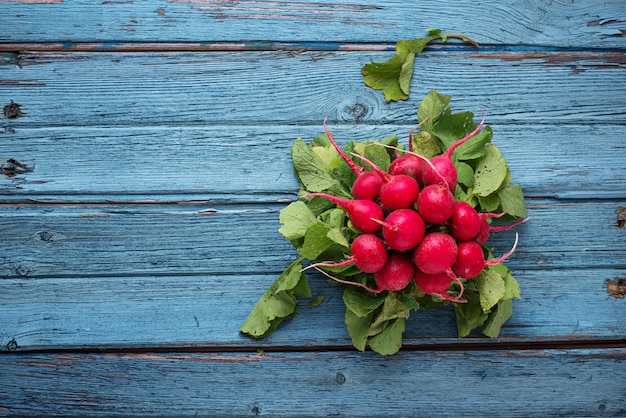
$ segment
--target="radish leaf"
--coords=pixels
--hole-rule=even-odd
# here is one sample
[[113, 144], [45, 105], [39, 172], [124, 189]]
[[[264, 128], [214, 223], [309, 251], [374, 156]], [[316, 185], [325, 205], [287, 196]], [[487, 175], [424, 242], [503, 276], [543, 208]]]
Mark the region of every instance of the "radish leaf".
[[382, 91], [385, 97], [386, 102], [403, 100], [407, 100], [409, 96], [411, 82], [414, 66], [414, 62], [416, 55], [420, 54], [429, 43], [438, 39], [445, 43], [449, 38], [456, 38], [471, 43], [475, 46], [479, 45], [470, 39], [462, 35], [452, 34], [442, 34], [439, 29], [428, 30], [429, 37], [397, 41], [395, 48], [396, 54], [386, 62], [373, 62], [366, 64], [362, 67], [361, 72], [364, 77], [364, 83], [374, 89]]

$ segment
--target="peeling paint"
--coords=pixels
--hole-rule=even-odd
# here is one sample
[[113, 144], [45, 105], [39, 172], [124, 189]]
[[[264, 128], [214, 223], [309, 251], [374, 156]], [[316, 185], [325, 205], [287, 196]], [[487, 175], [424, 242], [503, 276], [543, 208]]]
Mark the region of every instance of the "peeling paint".
[[574, 72], [579, 72], [589, 69], [618, 69], [626, 67], [626, 54], [622, 52], [594, 53], [565, 53], [543, 52], [521, 52], [513, 53], [507, 52], [505, 53], [477, 53], [471, 54], [471, 57], [479, 59], [496, 59], [507, 62], [537, 61], [548, 66], [557, 66], [570, 65]]

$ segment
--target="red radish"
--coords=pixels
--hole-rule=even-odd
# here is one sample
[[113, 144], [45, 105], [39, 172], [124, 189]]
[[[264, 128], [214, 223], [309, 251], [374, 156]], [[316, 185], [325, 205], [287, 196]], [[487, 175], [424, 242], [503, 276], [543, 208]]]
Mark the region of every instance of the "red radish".
[[422, 180], [422, 174], [424, 165], [424, 161], [414, 154], [407, 153], [396, 158], [391, 164], [389, 168], [389, 174], [394, 175], [407, 175], [415, 179], [420, 187], [423, 185]]
[[417, 209], [419, 213], [426, 222], [433, 224], [439, 224], [447, 221], [452, 216], [455, 203], [455, 198], [451, 191], [443, 185], [439, 184], [432, 184], [425, 187], [419, 194], [417, 201]]
[[379, 271], [374, 274], [375, 282], [380, 292], [381, 290], [399, 291], [405, 288], [410, 283], [413, 278], [415, 268], [409, 256], [403, 253], [392, 251], [389, 254], [389, 258], [385, 266]]
[[405, 288], [410, 283], [414, 276], [415, 268], [409, 256], [402, 252], [391, 251], [388, 255], [388, 260], [384, 267], [379, 271], [374, 273], [374, 278], [377, 288], [371, 288], [364, 284], [347, 280], [339, 279], [316, 267], [316, 269], [326, 276], [342, 284], [357, 286], [373, 293], [380, 293], [386, 290], [393, 291], [399, 291]]
[[483, 245], [487, 242], [491, 232], [505, 231], [524, 223], [528, 221], [531, 217], [527, 217], [507, 225], [499, 226], [491, 226], [487, 221], [488, 218], [499, 218], [505, 215], [507, 213], [500, 213], [496, 214], [492, 213], [479, 213], [480, 223], [480, 228], [478, 234], [472, 239], [482, 245]]
[[317, 196], [323, 197], [343, 208], [348, 214], [350, 220], [355, 227], [360, 231], [366, 233], [373, 233], [378, 231], [382, 228], [380, 223], [384, 218], [384, 214], [382, 208], [374, 202], [369, 200], [354, 200], [344, 199], [324, 193], [310, 193], [304, 196], [305, 198]]
[[452, 215], [450, 219], [450, 233], [457, 241], [468, 241], [477, 236], [481, 226], [481, 220], [476, 210], [468, 203], [463, 201], [459, 201], [454, 204]]
[[452, 266], [452, 270], [459, 276], [466, 279], [471, 279], [477, 277], [483, 270], [487, 266], [499, 264], [501, 263], [511, 256], [515, 250], [518, 242], [518, 235], [517, 233], [513, 248], [507, 253], [501, 257], [489, 260], [485, 260], [483, 250], [481, 245], [474, 241], [465, 241], [458, 244], [458, 249], [456, 261]]
[[416, 126], [409, 131], [409, 152], [402, 155], [396, 152], [398, 156], [390, 165], [389, 172], [392, 175], [399, 175], [401, 174], [408, 175], [416, 180], [421, 189], [423, 187], [422, 176], [424, 164], [428, 162], [426, 158], [413, 152], [413, 133], [430, 118], [426, 117]]
[[452, 160], [452, 153], [461, 145], [478, 133], [485, 121], [485, 113], [481, 110], [483, 116], [482, 120], [478, 125], [474, 131], [453, 144], [442, 154], [434, 157], [430, 159], [431, 165], [424, 167], [422, 179], [424, 185], [437, 184], [445, 184], [450, 190], [454, 190], [458, 177], [458, 172]]
[[424, 237], [413, 253], [413, 260], [418, 269], [425, 273], [432, 274], [437, 274], [447, 272], [455, 261], [457, 256], [457, 245], [455, 240], [448, 234], [441, 232], [432, 232]]
[[418, 213], [411, 209], [399, 209], [390, 213], [385, 219], [383, 223], [382, 233], [386, 243], [392, 248], [399, 251], [407, 251], [417, 246], [425, 235], [425, 222]]
[[373, 171], [364, 171], [356, 178], [352, 186], [352, 194], [355, 199], [364, 200], [369, 200], [374, 201], [378, 199], [380, 193], [380, 189], [383, 184], [383, 180], [377, 172]]
[[368, 273], [374, 273], [382, 269], [385, 265], [388, 259], [388, 252], [385, 243], [378, 236], [371, 234], [361, 234], [354, 239], [350, 247], [351, 256], [342, 262], [334, 263], [317, 263], [307, 266], [304, 270], [315, 267], [340, 267], [353, 264], [362, 271]]
[[342, 158], [354, 173], [356, 177], [352, 187], [352, 194], [355, 199], [360, 200], [376, 200], [379, 195], [379, 190], [383, 183], [382, 178], [374, 171], [367, 171], [362, 167], [358, 165], [351, 159], [344, 152], [338, 145], [329, 131], [326, 124], [326, 119], [324, 119], [324, 129], [329, 140]]
[[380, 175], [383, 180], [383, 184], [380, 189], [380, 200], [382, 204], [390, 210], [403, 209], [411, 207], [415, 202], [418, 196], [420, 190], [417, 181], [413, 178], [407, 175], [391, 175], [383, 170], [370, 160], [358, 154], [352, 154], [366, 162]]
[[[427, 294], [437, 296], [445, 300], [460, 303], [465, 303], [468, 301], [461, 299], [464, 289], [462, 282], [455, 276], [447, 272], [435, 274], [428, 274], [421, 271], [417, 270], [415, 274], [414, 279], [418, 288]], [[461, 289], [457, 297], [450, 296], [446, 292], [450, 286], [453, 280], [457, 282]]]

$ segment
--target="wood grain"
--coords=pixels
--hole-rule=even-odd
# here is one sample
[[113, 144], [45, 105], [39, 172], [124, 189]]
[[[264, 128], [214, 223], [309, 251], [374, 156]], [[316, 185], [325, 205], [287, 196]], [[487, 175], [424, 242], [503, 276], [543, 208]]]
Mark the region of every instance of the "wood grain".
[[[262, 341], [249, 338], [238, 331], [259, 298], [275, 279], [276, 275], [225, 272], [221, 274], [176, 276], [87, 277], [32, 279], [4, 279], [0, 282], [1, 296], [0, 313], [4, 321], [0, 338], [0, 351], [63, 350], [88, 350], [115, 349], [132, 350], [159, 349], [172, 350], [190, 348], [213, 351], [247, 349], [322, 350], [351, 347], [351, 341], [343, 321], [345, 308], [341, 299], [341, 288], [314, 273], [308, 278], [314, 295], [323, 295], [322, 305], [311, 309], [306, 298], [301, 301], [298, 316], [282, 324], [277, 332]], [[570, 269], [523, 270], [511, 267], [521, 285], [523, 299], [514, 301], [514, 316], [505, 324], [498, 339], [491, 340], [476, 332], [467, 338], [458, 340], [454, 313], [451, 307], [439, 310], [414, 312], [408, 322], [402, 345], [407, 349], [441, 345], [461, 349], [466, 345], [486, 345], [493, 349], [510, 344], [525, 346], [541, 343], [551, 346], [574, 346], [585, 343], [600, 346], [603, 341], [625, 343], [624, 300], [609, 296], [606, 285], [609, 279], [623, 277], [623, 269]]]
[[423, 36], [429, 27], [462, 33], [484, 44], [509, 44], [613, 48], [625, 46], [624, 24], [626, 20], [623, 4], [618, 0], [604, 1], [601, 8], [592, 3], [564, 2], [525, 2], [488, 0], [455, 2], [454, 7], [442, 7], [437, 3], [406, 1], [368, 2], [350, 0], [305, 2], [248, 0], [242, 1], [176, 1], [126, 2], [108, 1], [95, 3], [84, 0], [68, 2], [52, 1], [38, 2], [28, 1], [0, 2], [0, 25], [3, 29], [1, 42], [33, 42], [66, 41], [65, 48], [72, 48], [72, 42], [101, 42], [103, 48], [110, 48], [125, 42], [186, 41], [232, 41], [254, 46], [254, 40], [309, 43], [330, 42], [351, 43], [394, 42], [401, 39]]
[[[625, 205], [626, 11], [621, 0], [599, 2], [462, 0], [453, 3], [405, 0], [362, 2], [229, 0], [117, 1], [0, 0], [0, 107], [18, 102], [21, 116], [0, 115], [0, 164], [19, 163], [20, 171], [0, 179], [0, 415], [132, 415], [419, 416], [625, 416], [626, 318], [618, 284], [626, 279], [623, 215]], [[531, 221], [519, 227], [520, 245], [507, 263], [521, 284], [522, 296], [498, 338], [457, 338], [453, 308], [414, 312], [407, 323], [403, 349], [393, 357], [355, 352], [345, 328], [341, 288], [318, 274], [307, 275], [314, 295], [324, 297], [317, 308], [300, 299], [300, 312], [266, 340], [253, 340], [237, 331], [258, 299], [297, 253], [277, 231], [279, 210], [294, 199], [297, 187], [288, 154], [294, 138], [318, 136], [325, 116], [339, 143], [398, 134], [403, 142], [416, 121], [417, 103], [432, 87], [453, 97], [453, 110], [484, 110], [515, 180], [524, 186]], [[462, 33], [481, 43], [480, 48], [456, 41], [432, 45], [416, 60], [410, 100], [386, 105], [382, 95], [364, 86], [360, 72], [362, 65], [391, 58], [396, 40], [424, 36], [427, 26]], [[490, 242], [498, 255], [509, 249], [514, 236], [511, 231], [495, 234]]]
[[95, 416], [126, 415], [165, 415], [310, 416], [384, 414], [388, 416], [450, 416], [452, 410], [455, 416], [518, 416], [520, 411], [536, 416], [619, 416], [625, 414], [626, 354], [623, 349], [600, 350], [460, 351], [456, 352], [426, 351], [410, 352], [387, 358], [370, 353], [339, 352], [269, 353], [263, 355], [243, 353], [166, 353], [63, 355], [49, 354], [0, 356], [1, 371], [12, 382], [3, 389], [0, 399], [3, 414], [74, 414]]
[[[20, 350], [67, 348], [149, 347], [188, 346], [206, 347], [271, 346], [344, 346], [350, 344], [343, 322], [343, 306], [339, 287], [316, 274], [310, 277], [314, 295], [324, 295], [324, 303], [317, 309], [304, 308], [299, 316], [266, 341], [255, 341], [240, 336], [237, 331], [262, 293], [296, 256], [295, 250], [276, 232], [278, 205], [261, 210], [259, 205], [209, 208], [205, 206], [80, 206], [44, 206], [3, 207], [1, 230], [5, 245], [1, 260], [0, 317], [4, 318], [0, 341], [0, 348], [15, 340]], [[521, 342], [560, 340], [624, 339], [623, 300], [608, 295], [607, 282], [624, 276], [624, 230], [616, 226], [615, 202], [566, 203], [538, 201], [530, 203], [531, 222], [517, 228], [521, 236], [520, 246], [508, 264], [522, 285], [523, 301], [516, 302], [515, 315], [503, 330], [502, 340]], [[406, 343], [419, 345], [446, 342], [466, 344], [457, 340], [452, 310], [419, 313], [408, 329]], [[509, 232], [495, 234], [490, 243], [502, 254], [509, 248], [513, 236]]]
[[18, 64], [4, 60], [1, 82], [4, 102], [11, 100], [21, 104], [24, 117], [11, 121], [11, 128], [53, 126], [63, 127], [92, 126], [202, 126], [227, 123], [232, 126], [259, 124], [274, 126], [283, 124], [319, 126], [324, 117], [337, 121], [367, 123], [415, 124], [416, 109], [421, 99], [433, 88], [454, 98], [453, 106], [460, 110], [485, 109], [489, 123], [570, 124], [610, 123], [623, 125], [626, 121], [620, 109], [624, 106], [626, 68], [624, 52], [583, 54], [557, 52], [541, 55], [520, 53], [482, 52], [474, 54], [458, 51], [443, 51], [422, 56], [416, 60], [411, 99], [406, 102], [385, 104], [382, 94], [365, 86], [359, 71], [363, 65], [372, 61], [385, 61], [392, 57], [391, 53], [369, 52], [314, 52], [298, 53], [285, 52], [140, 53], [44, 53], [20, 55]]
[[[10, 178], [0, 177], [0, 198], [8, 201], [43, 200], [121, 201], [212, 200], [220, 202], [274, 202], [294, 198], [298, 188], [291, 163], [290, 150], [295, 138], [301, 137], [307, 141], [324, 132], [320, 122], [315, 124], [245, 125], [240, 126], [216, 125], [185, 127], [159, 126], [145, 127], [93, 127], [15, 128], [14, 132], [0, 136], [0, 157], [15, 159], [32, 167], [32, 171]], [[499, 147], [511, 169], [514, 182], [522, 184], [527, 197], [552, 197], [572, 199], [590, 198], [625, 199], [626, 192], [622, 186], [626, 181], [626, 168], [623, 157], [626, 153], [626, 125], [596, 124], [589, 126], [558, 124], [530, 125], [512, 124], [490, 124], [494, 132], [493, 143]], [[403, 144], [407, 143], [407, 133], [414, 125], [388, 124], [382, 125], [329, 121], [329, 126], [338, 142], [343, 146], [349, 141], [382, 138], [396, 133]]]
[[[295, 250], [277, 230], [280, 226], [277, 213], [284, 205], [271, 206], [198, 206], [190, 205], [174, 206], [144, 205], [124, 206], [116, 205], [66, 206], [62, 205], [6, 206], [0, 208], [0, 230], [6, 247], [0, 255], [0, 273], [4, 278], [13, 277], [29, 279], [44, 277], [158, 275], [235, 273], [280, 273], [296, 256]], [[520, 243], [513, 258], [506, 262], [518, 269], [589, 268], [619, 268], [626, 257], [624, 242], [626, 229], [616, 227], [618, 202], [587, 202], [529, 201], [530, 222], [514, 229], [520, 234]], [[497, 253], [506, 253], [514, 241], [514, 231], [493, 233], [489, 241]], [[588, 236], [581, 236], [580, 230], [589, 231]]]

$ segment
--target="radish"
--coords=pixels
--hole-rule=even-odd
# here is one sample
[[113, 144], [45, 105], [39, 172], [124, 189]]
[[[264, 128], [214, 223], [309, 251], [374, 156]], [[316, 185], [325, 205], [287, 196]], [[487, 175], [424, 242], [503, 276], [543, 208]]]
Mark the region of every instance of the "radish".
[[380, 175], [383, 180], [383, 184], [380, 189], [380, 200], [382, 204], [390, 210], [403, 209], [411, 207], [417, 199], [420, 189], [416, 180], [408, 175], [391, 175], [383, 170], [370, 160], [360, 155], [352, 153], [353, 155], [361, 159], [367, 163]]
[[463, 201], [459, 201], [454, 204], [453, 210], [450, 219], [450, 233], [457, 241], [468, 241], [476, 237], [481, 227], [481, 219], [476, 210], [468, 203]]
[[453, 214], [455, 203], [455, 199], [453, 194], [448, 188], [441, 184], [432, 184], [425, 187], [419, 194], [417, 201], [417, 209], [419, 213], [426, 222], [433, 224], [439, 224], [447, 221]]
[[480, 226], [478, 234], [472, 239], [481, 245], [485, 245], [489, 237], [491, 232], [505, 231], [524, 223], [528, 221], [531, 217], [527, 217], [507, 225], [499, 226], [491, 226], [487, 221], [488, 218], [499, 218], [507, 214], [505, 213], [501, 213], [497, 214], [491, 213], [479, 213], [480, 222]]
[[388, 259], [388, 252], [385, 243], [378, 236], [371, 234], [361, 234], [354, 239], [350, 247], [351, 256], [342, 262], [334, 263], [317, 263], [307, 266], [304, 270], [316, 267], [340, 267], [350, 265], [354, 265], [362, 271], [368, 273], [374, 273], [382, 269], [385, 265]]
[[425, 232], [425, 223], [421, 216], [413, 210], [409, 209], [399, 209], [392, 212], [388, 215], [383, 223], [382, 233], [386, 243], [393, 249], [400, 251], [406, 251], [412, 249], [418, 245], [424, 236]]
[[358, 165], [351, 159], [344, 152], [338, 145], [329, 131], [326, 124], [326, 119], [324, 119], [324, 129], [329, 140], [342, 158], [354, 173], [356, 178], [352, 186], [352, 194], [355, 199], [360, 200], [376, 200], [379, 195], [379, 191], [384, 181], [376, 171], [367, 171], [362, 167]]
[[372, 170], [370, 171], [364, 171], [359, 175], [358, 175], [353, 184], [351, 189], [353, 197], [360, 200], [367, 200], [374, 201], [378, 199], [380, 193], [380, 189], [383, 184], [383, 180], [377, 172]]
[[323, 197], [343, 208], [348, 214], [349, 219], [358, 230], [365, 233], [373, 233], [378, 231], [382, 228], [380, 223], [384, 218], [384, 214], [382, 208], [374, 202], [369, 200], [355, 200], [345, 199], [324, 193], [310, 193], [304, 196], [305, 198], [317, 196]]
[[396, 158], [391, 164], [389, 168], [389, 174], [396, 176], [397, 175], [407, 175], [415, 179], [420, 187], [423, 185], [422, 180], [422, 175], [424, 164], [423, 160], [418, 157], [414, 154], [407, 153]]
[[377, 288], [372, 288], [362, 283], [340, 279], [331, 275], [315, 266], [318, 271], [329, 278], [343, 284], [357, 286], [375, 294], [380, 293], [386, 290], [393, 291], [399, 291], [405, 288], [410, 283], [414, 276], [415, 268], [409, 256], [404, 253], [394, 251], [390, 251], [388, 255], [388, 260], [382, 269], [374, 273], [374, 278]]
[[457, 257], [457, 245], [455, 240], [448, 234], [441, 232], [432, 232], [424, 237], [413, 253], [413, 260], [418, 269], [425, 273], [432, 274], [436, 274], [443, 273], [449, 270]]
[[379, 291], [387, 290], [394, 291], [399, 291], [405, 288], [411, 281], [413, 279], [415, 268], [410, 258], [407, 254], [393, 251], [390, 251], [388, 261], [382, 269], [374, 274], [374, 279]]
[[487, 266], [500, 264], [513, 254], [518, 243], [518, 234], [516, 234], [515, 242], [511, 250], [501, 257], [489, 260], [485, 260], [483, 250], [481, 245], [474, 241], [465, 241], [458, 244], [457, 258], [452, 267], [453, 272], [459, 276], [466, 279], [471, 279], [477, 277], [483, 270]]
[[[426, 294], [436, 296], [448, 301], [460, 303], [465, 303], [468, 301], [461, 299], [464, 289], [462, 282], [455, 276], [447, 272], [435, 274], [429, 274], [419, 270], [417, 270], [414, 276], [414, 279], [417, 286]], [[450, 296], [446, 292], [450, 286], [453, 280], [460, 286], [460, 291], [457, 297]]]
[[396, 159], [391, 164], [389, 168], [389, 174], [394, 175], [407, 175], [414, 178], [417, 181], [420, 188], [423, 187], [422, 178], [423, 167], [425, 158], [413, 153], [413, 134], [428, 118], [427, 117], [409, 132], [409, 153], [398, 155]]
[[452, 154], [457, 148], [475, 135], [483, 126], [485, 119], [485, 112], [481, 110], [483, 116], [482, 120], [478, 125], [475, 130], [463, 138], [453, 144], [442, 154], [434, 157], [430, 159], [431, 165], [424, 167], [422, 177], [423, 185], [438, 184], [445, 184], [451, 191], [454, 190], [458, 177], [458, 172], [452, 160]]

